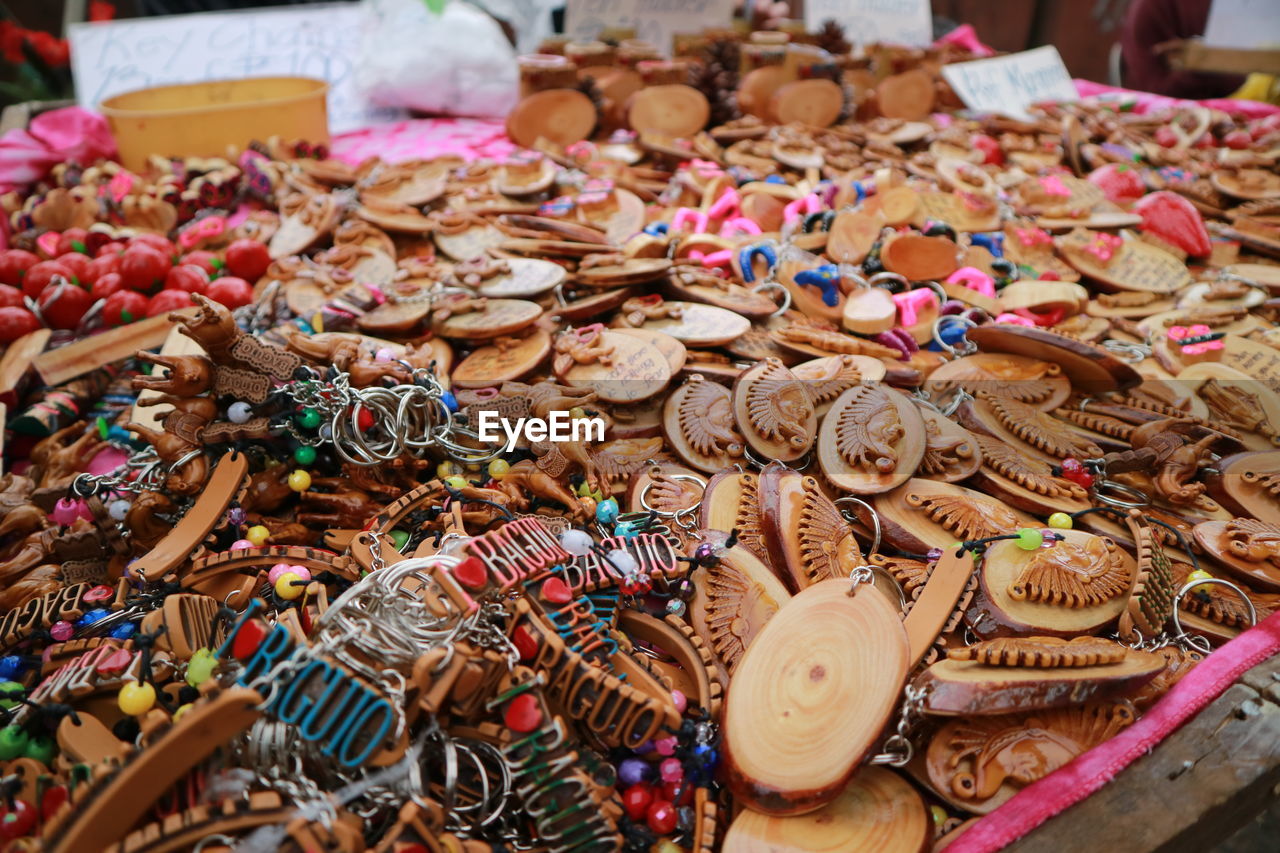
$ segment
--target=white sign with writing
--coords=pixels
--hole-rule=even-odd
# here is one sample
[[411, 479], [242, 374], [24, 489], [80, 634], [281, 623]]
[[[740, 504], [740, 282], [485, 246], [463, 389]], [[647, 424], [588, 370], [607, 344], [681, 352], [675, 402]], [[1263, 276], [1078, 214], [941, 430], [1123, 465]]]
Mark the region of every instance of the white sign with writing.
[[326, 4], [224, 13], [206, 13], [71, 25], [69, 35], [78, 103], [91, 109], [113, 95], [148, 87], [262, 76], [300, 76], [324, 79], [329, 83], [328, 114], [331, 131], [336, 133], [359, 128], [399, 116], [397, 111], [373, 108], [358, 89], [355, 78], [365, 14], [361, 4]]
[[843, 27], [846, 40], [855, 44], [869, 44], [875, 42], [912, 46], [923, 46], [932, 43], [932, 18], [929, 0], [807, 0], [804, 4], [804, 20], [807, 31], [816, 31], [828, 20], [834, 20]]
[[568, 0], [565, 16], [565, 35], [576, 40], [593, 40], [606, 28], [634, 28], [637, 38], [653, 43], [665, 56], [670, 56], [673, 48], [673, 36], [679, 33], [695, 33], [709, 27], [725, 27], [731, 22], [734, 0]]
[[1002, 57], [949, 64], [942, 67], [943, 76], [967, 107], [977, 111], [999, 113], [1021, 119], [1029, 118], [1027, 107], [1041, 101], [1074, 101], [1079, 96], [1056, 47], [1046, 46]]
[[1209, 13], [1203, 40], [1207, 46], [1245, 49], [1280, 49], [1280, 9], [1275, 0], [1213, 0]]

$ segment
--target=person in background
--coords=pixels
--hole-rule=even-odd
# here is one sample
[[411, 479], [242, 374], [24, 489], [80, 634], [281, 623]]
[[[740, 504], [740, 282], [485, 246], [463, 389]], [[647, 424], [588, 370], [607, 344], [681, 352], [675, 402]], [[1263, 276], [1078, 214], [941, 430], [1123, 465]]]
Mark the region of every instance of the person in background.
[[1164, 43], [1204, 35], [1212, 0], [1133, 0], [1126, 15], [1121, 39], [1123, 85], [1127, 88], [1186, 99], [1205, 99], [1229, 96], [1245, 83], [1244, 75], [1174, 70], [1158, 48]]

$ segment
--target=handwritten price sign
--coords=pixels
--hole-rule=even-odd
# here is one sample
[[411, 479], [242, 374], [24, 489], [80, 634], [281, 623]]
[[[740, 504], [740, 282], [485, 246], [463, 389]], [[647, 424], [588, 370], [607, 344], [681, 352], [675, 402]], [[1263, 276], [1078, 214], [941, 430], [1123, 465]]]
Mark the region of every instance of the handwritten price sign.
[[942, 69], [943, 76], [967, 107], [976, 111], [999, 113], [1021, 119], [1028, 119], [1027, 107], [1041, 101], [1074, 101], [1079, 96], [1056, 47], [1047, 46], [1002, 57], [945, 65]]

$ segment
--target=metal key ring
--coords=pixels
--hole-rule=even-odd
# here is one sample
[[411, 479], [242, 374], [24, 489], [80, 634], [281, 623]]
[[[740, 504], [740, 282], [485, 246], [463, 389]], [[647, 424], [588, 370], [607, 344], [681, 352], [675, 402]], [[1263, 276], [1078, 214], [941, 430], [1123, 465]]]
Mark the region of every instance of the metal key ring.
[[[674, 511], [661, 511], [649, 505], [646, 498], [649, 492], [656, 484], [656, 480], [650, 479], [643, 488], [639, 496], [638, 501], [643, 510], [652, 513], [661, 518], [678, 518], [683, 514], [695, 511], [700, 505], [701, 499], [694, 506]], [[702, 478], [688, 474], [671, 474], [666, 476], [670, 479], [678, 481], [695, 483], [705, 491], [707, 483]]]
[[[1151, 505], [1151, 498], [1140, 490], [1102, 477], [1094, 485], [1093, 495], [1097, 501], [1115, 507], [1125, 509], [1141, 509]], [[1103, 493], [1105, 488], [1109, 493]]]
[[790, 291], [783, 285], [775, 281], [765, 281], [750, 289], [753, 293], [760, 293], [769, 290], [779, 290], [783, 295], [782, 305], [770, 315], [771, 318], [780, 316], [790, 309], [792, 302], [792, 297]]
[[[873, 544], [867, 555], [878, 553], [882, 538], [881, 524], [876, 510], [867, 502], [860, 498], [849, 496], [845, 496], [835, 500], [834, 503], [838, 506], [842, 503], [854, 503], [866, 509], [871, 515], [873, 530]], [[855, 521], [862, 522], [856, 515], [851, 519], [842, 509], [841, 513], [846, 521]]]
[[1250, 623], [1248, 627], [1252, 627], [1257, 624], [1257, 614], [1255, 605], [1240, 587], [1229, 581], [1218, 578], [1205, 578], [1189, 581], [1184, 584], [1174, 596], [1172, 615], [1172, 620], [1175, 631], [1174, 638], [1180, 638], [1189, 637], [1181, 625], [1179, 613], [1179, 606], [1181, 601], [1192, 588], [1202, 585], [1214, 585], [1225, 586], [1234, 592], [1245, 604], [1249, 612]]

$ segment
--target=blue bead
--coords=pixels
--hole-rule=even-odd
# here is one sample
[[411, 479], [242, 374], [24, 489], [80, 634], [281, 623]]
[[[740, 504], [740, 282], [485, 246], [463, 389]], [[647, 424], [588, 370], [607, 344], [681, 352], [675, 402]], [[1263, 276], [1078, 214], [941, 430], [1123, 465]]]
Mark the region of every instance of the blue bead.
[[129, 432], [119, 425], [112, 425], [108, 430], [108, 440], [116, 442], [127, 442], [130, 438]]
[[304, 320], [296, 318], [294, 322], [300, 330], [309, 335], [314, 333], [314, 330], [311, 325]]
[[440, 400], [450, 412], [457, 412], [459, 407], [455, 396], [450, 392], [447, 391], [442, 393]]
[[614, 522], [620, 514], [619, 508], [616, 499], [610, 498], [597, 504], [596, 511], [597, 520], [606, 524]]
[[110, 613], [108, 609], [97, 608], [89, 611], [83, 614], [75, 624], [78, 626], [86, 626], [91, 625], [107, 617]]
[[618, 780], [626, 788], [644, 781], [651, 777], [652, 769], [648, 762], [637, 758], [629, 758], [623, 760], [618, 768]]
[[765, 180], [766, 183], [775, 184], [785, 184], [786, 182], [782, 176], [775, 174], [768, 176]]
[[22, 673], [24, 667], [22, 658], [16, 655], [8, 655], [0, 659], [0, 681], [8, 681], [13, 680]]
[[654, 222], [646, 226], [643, 230], [643, 232], [651, 236], [656, 236], [668, 234], [669, 228], [668, 223], [658, 222]]
[[125, 623], [112, 629], [109, 633], [110, 637], [123, 640], [131, 638], [137, 631], [137, 625], [133, 623]]
[[964, 338], [968, 328], [963, 323], [948, 323], [942, 327], [939, 332], [939, 336], [946, 344], [953, 345], [960, 341]]

